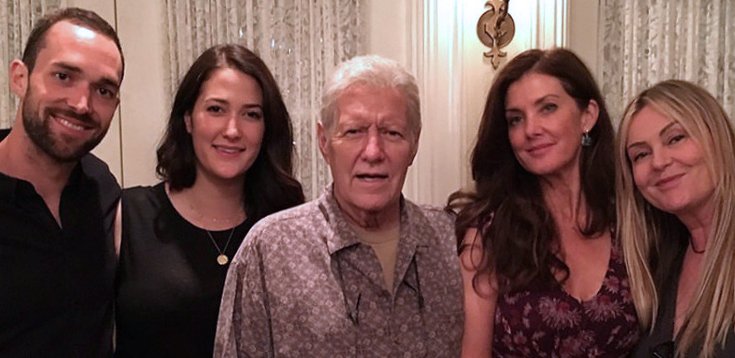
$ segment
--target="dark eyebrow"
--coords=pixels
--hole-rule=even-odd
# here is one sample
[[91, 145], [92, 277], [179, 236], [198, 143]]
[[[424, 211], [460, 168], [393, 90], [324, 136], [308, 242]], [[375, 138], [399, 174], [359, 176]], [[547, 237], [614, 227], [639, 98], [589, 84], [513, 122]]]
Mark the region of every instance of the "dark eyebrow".
[[[534, 101], [534, 106], [537, 106], [550, 98], [559, 98], [559, 96], [555, 94], [548, 94]], [[509, 112], [520, 112], [520, 110], [516, 108], [511, 107], [507, 107], [505, 111], [506, 113]]]
[[98, 85], [111, 87], [119, 90], [119, 86], [118, 82], [112, 79], [107, 77], [104, 77], [94, 83]]
[[239, 111], [245, 111], [249, 112], [256, 111], [260, 112], [262, 114], [264, 111], [263, 106], [259, 104], [253, 103], [246, 103], [239, 108]]
[[[679, 123], [675, 121], [671, 121], [671, 122], [662, 128], [659, 132], [659, 136], [663, 136], [665, 132], [669, 130], [673, 126], [678, 124]], [[626, 148], [629, 149], [636, 146], [645, 145], [645, 143], [643, 142], [636, 142], [628, 145]]]
[[58, 62], [53, 64], [53, 66], [64, 70], [68, 72], [78, 73], [82, 72], [81, 68], [71, 65], [64, 63]]
[[215, 98], [206, 98], [205, 101], [210, 101], [222, 104], [228, 104], [228, 101], [224, 100], [225, 99]]
[[534, 103], [534, 105], [538, 105], [546, 101], [547, 99], [552, 98], [558, 98], [559, 96], [555, 94], [549, 94], [537, 99]]
[[[220, 104], [229, 105], [228, 101], [224, 99], [215, 97], [213, 97], [205, 99], [205, 101], [210, 101], [215, 102]], [[257, 108], [262, 110], [263, 106], [260, 104], [253, 103], [249, 104], [246, 104], [241, 107], [243, 107], [249, 109], [253, 108]]]
[[[108, 86], [117, 89], [119, 88], [119, 80], [105, 76], [100, 79], [94, 82], [94, 84], [102, 86]], [[54, 67], [62, 69], [68, 72], [71, 72], [77, 74], [84, 73], [80, 67], [61, 62], [58, 62], [53, 64]]]

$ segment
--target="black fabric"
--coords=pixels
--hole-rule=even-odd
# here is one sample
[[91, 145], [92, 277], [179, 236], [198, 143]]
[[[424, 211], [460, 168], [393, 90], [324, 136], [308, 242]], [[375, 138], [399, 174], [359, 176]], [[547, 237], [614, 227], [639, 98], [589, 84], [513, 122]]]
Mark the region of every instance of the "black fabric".
[[[0, 357], [104, 357], [112, 355], [112, 320], [115, 266], [116, 261], [113, 243], [113, 229], [115, 212], [120, 194], [120, 187], [104, 163], [91, 154], [83, 157], [73, 171], [60, 199], [60, 227], [31, 183], [0, 173]], [[0, 131], [0, 140], [6, 136], [8, 131]]]
[[[639, 343], [632, 356], [638, 358], [650, 357], [673, 358], [673, 354], [675, 347], [673, 334], [677, 291], [683, 261], [687, 245], [683, 245], [678, 253], [674, 257], [669, 276], [665, 281], [655, 283], [661, 286], [659, 293], [659, 309], [657, 315], [656, 325], [650, 334], [642, 338]], [[731, 330], [727, 337], [726, 343], [725, 347], [719, 346], [715, 348], [713, 357], [735, 357], [735, 333]], [[701, 343], [689, 350], [686, 355], [688, 357], [696, 357], [701, 349]]]
[[[138, 187], [124, 190], [122, 197], [123, 207], [123, 229], [116, 308], [117, 312], [117, 357], [212, 357], [219, 308], [226, 273], [229, 265], [221, 266], [215, 261], [219, 253], [204, 230], [194, 226], [179, 215], [171, 203], [162, 183], [152, 187]], [[231, 241], [225, 252], [229, 258], [233, 257], [252, 224], [249, 219], [235, 228]], [[231, 230], [211, 232], [220, 248], [224, 249]]]

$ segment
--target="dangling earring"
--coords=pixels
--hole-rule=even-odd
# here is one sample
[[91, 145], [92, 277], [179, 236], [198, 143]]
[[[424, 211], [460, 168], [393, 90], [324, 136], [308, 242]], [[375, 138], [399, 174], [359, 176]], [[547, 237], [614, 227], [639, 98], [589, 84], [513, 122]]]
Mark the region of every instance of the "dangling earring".
[[581, 144], [581, 146], [586, 147], [588, 147], [592, 145], [592, 139], [589, 133], [589, 131], [585, 131], [582, 135]]

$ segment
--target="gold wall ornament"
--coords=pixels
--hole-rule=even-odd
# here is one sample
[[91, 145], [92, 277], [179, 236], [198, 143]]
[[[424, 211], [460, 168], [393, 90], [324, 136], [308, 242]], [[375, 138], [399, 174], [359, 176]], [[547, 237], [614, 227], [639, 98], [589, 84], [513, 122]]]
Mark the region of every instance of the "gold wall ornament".
[[491, 50], [483, 53], [484, 57], [490, 57], [494, 69], [498, 68], [501, 57], [505, 57], [507, 53], [500, 50], [509, 44], [513, 38], [515, 33], [515, 25], [512, 17], [508, 12], [509, 0], [491, 0], [486, 2], [485, 7], [489, 8], [480, 16], [477, 25], [477, 34], [481, 42]]

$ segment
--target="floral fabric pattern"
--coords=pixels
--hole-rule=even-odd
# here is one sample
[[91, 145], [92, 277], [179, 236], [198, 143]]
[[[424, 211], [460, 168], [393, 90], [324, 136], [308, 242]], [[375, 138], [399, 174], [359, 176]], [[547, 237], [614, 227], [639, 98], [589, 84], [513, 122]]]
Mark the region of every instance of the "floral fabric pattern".
[[580, 301], [568, 294], [560, 285], [544, 290], [524, 290], [511, 292], [499, 297], [495, 314], [493, 356], [498, 357], [625, 357], [629, 354], [639, 339], [638, 323], [634, 306], [630, 294], [629, 285], [624, 263], [618, 249], [613, 245], [609, 265], [602, 286], [596, 295], [588, 301]]

